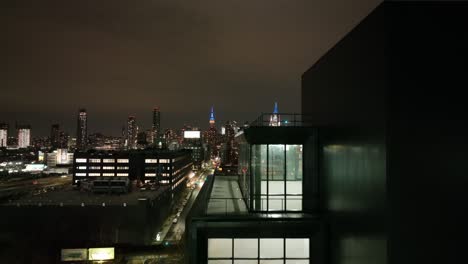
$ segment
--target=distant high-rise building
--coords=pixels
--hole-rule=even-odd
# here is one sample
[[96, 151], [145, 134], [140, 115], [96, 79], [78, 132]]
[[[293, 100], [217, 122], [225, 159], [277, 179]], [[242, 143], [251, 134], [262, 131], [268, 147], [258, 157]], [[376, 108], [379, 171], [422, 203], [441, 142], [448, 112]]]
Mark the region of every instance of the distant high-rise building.
[[209, 127], [205, 134], [206, 139], [205, 139], [208, 146], [208, 149], [209, 157], [217, 157], [219, 153], [218, 154], [217, 147], [217, 130], [215, 125], [215, 121], [214, 108], [212, 105], [210, 112], [209, 125]]
[[135, 149], [136, 147], [137, 133], [137, 129], [136, 120], [134, 116], [130, 116], [128, 117], [127, 128], [127, 148], [130, 149]]
[[80, 109], [79, 112], [77, 122], [77, 140], [76, 144], [78, 149], [85, 149], [87, 145], [87, 114], [86, 109]]
[[274, 107], [274, 109], [272, 115], [270, 117], [270, 121], [269, 125], [272, 126], [280, 126], [281, 122], [279, 113], [278, 112], [278, 107], [277, 102], [275, 102]]
[[153, 139], [151, 143], [156, 142], [156, 138], [157, 140], [161, 135], [160, 116], [160, 109], [159, 107], [155, 107], [153, 110], [152, 130], [152, 135]]
[[7, 147], [8, 145], [8, 128], [9, 128], [8, 124], [4, 123], [0, 123], [0, 147]]
[[31, 144], [31, 127], [28, 125], [19, 125], [21, 126], [17, 126], [18, 136], [18, 148], [26, 148], [30, 146]]
[[51, 146], [54, 148], [59, 148], [61, 144], [61, 136], [60, 125], [58, 124], [53, 124], [51, 127], [51, 131], [50, 140]]
[[201, 165], [204, 159], [204, 152], [201, 135], [201, 132], [196, 130], [185, 130], [184, 132], [183, 139], [183, 143], [182, 148], [184, 149], [188, 149], [192, 151], [192, 159], [194, 163], [194, 169], [198, 169], [201, 168]]
[[237, 148], [235, 140], [234, 141], [235, 135], [235, 128], [237, 127], [237, 123], [234, 121], [227, 121], [224, 127], [225, 127], [224, 144], [223, 155], [222, 161], [224, 164], [235, 165], [237, 164], [237, 157], [236, 152]]
[[210, 127], [214, 127], [215, 125], [215, 117], [214, 112], [214, 108], [212, 105], [210, 113], [210, 119], [209, 121]]

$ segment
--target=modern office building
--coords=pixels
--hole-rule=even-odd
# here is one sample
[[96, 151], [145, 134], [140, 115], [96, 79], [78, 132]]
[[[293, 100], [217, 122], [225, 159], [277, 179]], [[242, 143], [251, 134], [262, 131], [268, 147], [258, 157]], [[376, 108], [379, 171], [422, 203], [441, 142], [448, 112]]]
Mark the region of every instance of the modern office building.
[[87, 114], [86, 109], [80, 109], [78, 114], [77, 123], [77, 136], [76, 145], [77, 149], [82, 150], [86, 149], [88, 141], [87, 120]]
[[0, 123], [0, 147], [7, 147], [8, 145], [8, 132], [9, 128], [8, 124], [4, 123]]
[[18, 125], [17, 128], [18, 136], [17, 140], [17, 144], [18, 148], [26, 148], [30, 146], [31, 146], [31, 126], [27, 125]]
[[466, 113], [466, 97], [461, 87], [467, 87], [466, 64], [468, 58], [467, 3], [453, 2], [386, 1], [378, 7], [306, 72], [302, 75], [302, 112], [311, 116], [313, 124], [321, 127], [319, 153], [321, 157], [320, 168], [322, 207], [329, 220], [329, 249], [330, 263], [448, 263], [466, 261], [466, 253], [459, 247], [464, 240], [466, 217], [461, 217], [467, 201], [465, 193], [468, 150], [468, 126]]
[[182, 148], [190, 150], [192, 153], [192, 159], [194, 163], [194, 169], [200, 169], [203, 161], [204, 161], [204, 151], [203, 144], [201, 136], [201, 131], [191, 130], [186, 130], [182, 133], [184, 133]]
[[[262, 127], [255, 122], [245, 129], [241, 138], [239, 173], [233, 177], [217, 175], [208, 178], [191, 212], [187, 227], [188, 263], [399, 263], [452, 263], [467, 258], [459, 246], [464, 243], [465, 218], [463, 209], [466, 203], [467, 139], [466, 99], [461, 88], [468, 86], [465, 63], [468, 59], [468, 33], [465, 26], [468, 22], [468, 5], [464, 3], [385, 1], [302, 75], [302, 116], [282, 115], [280, 126], [265, 125], [267, 118], [258, 118]], [[236, 193], [237, 183], [241, 191]]]
[[73, 164], [73, 158], [74, 154], [73, 152], [69, 152], [68, 149], [56, 149], [46, 153], [46, 163], [48, 167], [67, 166]]
[[234, 121], [227, 121], [224, 127], [225, 127], [225, 133], [223, 137], [223, 144], [220, 152], [221, 159], [221, 163], [224, 165], [234, 166], [237, 165], [238, 161], [238, 148], [235, 139], [237, 123]]
[[151, 143], [155, 142], [156, 140], [162, 136], [160, 121], [161, 116], [160, 109], [159, 107], [155, 107], [153, 110], [152, 125], [152, 130], [153, 134]]
[[180, 186], [187, 180], [188, 174], [192, 169], [193, 163], [190, 151], [178, 150], [180, 151], [160, 150], [144, 150], [139, 153], [142, 156], [143, 166], [144, 177], [143, 178], [145, 182], [155, 182], [160, 185], [169, 185], [174, 189]]
[[189, 151], [172, 151], [152, 149], [146, 150], [116, 151], [98, 151], [76, 152], [74, 156], [73, 167], [74, 171], [73, 176], [73, 183], [76, 184], [81, 181], [92, 181], [110, 177], [115, 178], [127, 178], [130, 180], [137, 180], [141, 182], [152, 182], [161, 185], [170, 185], [174, 188], [178, 186], [185, 180], [188, 173], [191, 169], [193, 164]]
[[[317, 141], [317, 130], [304, 123], [296, 126], [269, 126], [268, 122], [254, 123], [235, 138], [240, 145], [240, 152], [238, 172], [209, 175], [191, 212], [187, 226], [188, 263], [323, 263], [325, 256], [324, 251], [326, 239], [326, 224], [318, 206]], [[271, 114], [265, 114], [265, 118], [269, 118]]]
[[61, 134], [60, 125], [58, 124], [53, 124], [51, 127], [50, 142], [52, 147], [55, 148], [60, 148], [61, 146]]
[[137, 144], [137, 129], [136, 120], [134, 116], [130, 116], [128, 117], [127, 126], [127, 134], [126, 132], [127, 139], [126, 137], [127, 143], [127, 148], [130, 149], [135, 149]]

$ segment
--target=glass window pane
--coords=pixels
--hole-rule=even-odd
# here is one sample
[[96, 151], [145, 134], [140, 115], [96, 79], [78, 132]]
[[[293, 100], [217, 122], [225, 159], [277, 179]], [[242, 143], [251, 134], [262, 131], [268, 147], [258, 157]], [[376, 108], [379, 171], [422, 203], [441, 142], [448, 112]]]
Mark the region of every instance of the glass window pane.
[[282, 260], [263, 260], [261, 259], [259, 263], [262, 264], [284, 264], [284, 261]]
[[302, 196], [286, 196], [287, 202], [286, 201], [287, 210], [290, 211], [301, 211], [302, 209]]
[[286, 182], [287, 194], [302, 194], [302, 180], [298, 181], [293, 181], [289, 180]]
[[262, 180], [261, 183], [261, 194], [267, 194], [267, 182], [266, 180]]
[[258, 264], [258, 260], [234, 260], [234, 264]]
[[286, 259], [286, 264], [309, 264], [309, 260], [292, 260], [288, 259], [287, 261]]
[[267, 205], [268, 200], [267, 196], [263, 196], [262, 194], [261, 199], [261, 208], [258, 208], [263, 211], [267, 211], [268, 209]]
[[279, 180], [277, 181], [270, 181], [269, 183], [269, 187], [268, 191], [270, 195], [283, 194], [285, 193], [285, 190], [284, 181], [279, 181]]
[[309, 239], [286, 239], [286, 258], [309, 258]]
[[257, 258], [258, 256], [258, 239], [234, 239], [234, 258]]
[[251, 159], [252, 167], [252, 175], [253, 179], [251, 180], [253, 184], [252, 188], [253, 190], [253, 200], [254, 198], [253, 204], [254, 210], [262, 210], [261, 194], [267, 194], [267, 186], [266, 182], [267, 178], [267, 145], [252, 145], [252, 155]]
[[208, 264], [232, 264], [232, 260], [208, 260]]
[[270, 181], [273, 180], [277, 180], [284, 181], [285, 167], [285, 145], [270, 145], [268, 146], [269, 154], [269, 177]]
[[228, 258], [232, 257], [232, 239], [208, 239], [208, 258]]
[[303, 156], [302, 145], [286, 145], [286, 154], [287, 176], [287, 180], [302, 180], [302, 162]]
[[285, 210], [285, 206], [284, 202], [285, 202], [284, 196], [269, 196], [269, 210], [267, 211], [283, 211]]
[[284, 240], [282, 239], [260, 239], [260, 258], [283, 258], [283, 249], [284, 251], [283, 245]]

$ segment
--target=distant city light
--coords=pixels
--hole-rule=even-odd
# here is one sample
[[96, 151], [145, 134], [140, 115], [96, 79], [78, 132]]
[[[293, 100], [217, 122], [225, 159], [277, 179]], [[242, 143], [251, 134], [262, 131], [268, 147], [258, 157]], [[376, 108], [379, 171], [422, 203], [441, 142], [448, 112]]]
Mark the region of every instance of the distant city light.
[[184, 138], [200, 138], [201, 136], [201, 135], [200, 131], [184, 131]]
[[105, 260], [113, 260], [114, 258], [114, 249], [113, 247], [111, 248], [89, 248], [88, 255], [88, 260], [98, 260], [96, 261]]

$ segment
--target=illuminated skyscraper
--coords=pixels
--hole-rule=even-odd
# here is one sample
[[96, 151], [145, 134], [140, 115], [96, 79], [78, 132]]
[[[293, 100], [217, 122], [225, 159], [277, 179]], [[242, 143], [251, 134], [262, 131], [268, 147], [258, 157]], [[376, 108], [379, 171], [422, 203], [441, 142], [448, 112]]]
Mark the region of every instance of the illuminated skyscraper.
[[76, 144], [78, 149], [85, 149], [87, 145], [87, 114], [86, 109], [80, 109], [79, 112], [77, 122], [77, 144]]
[[17, 126], [18, 136], [18, 148], [26, 148], [30, 146], [31, 144], [31, 127], [28, 125], [20, 125], [22, 126]]
[[160, 111], [159, 107], [155, 107], [153, 110], [153, 117], [152, 128], [153, 138], [151, 143], [155, 142], [161, 135], [160, 118]]
[[272, 115], [270, 117], [270, 121], [269, 125], [272, 126], [280, 126], [281, 121], [280, 120], [280, 115], [278, 113], [278, 107], [277, 102], [275, 102], [274, 109]]
[[214, 127], [215, 125], [215, 119], [214, 112], [214, 108], [212, 105], [210, 113], [210, 119], [209, 121], [210, 127]]
[[0, 147], [7, 147], [8, 133], [8, 124], [2, 123], [0, 123]]
[[227, 121], [224, 127], [225, 131], [223, 139], [224, 139], [223, 145], [224, 147], [221, 152], [221, 159], [223, 164], [236, 165], [237, 163], [237, 145], [234, 139], [235, 135], [236, 132], [235, 132], [237, 125], [236, 121]]
[[60, 129], [60, 125], [58, 124], [53, 124], [51, 128], [51, 133], [50, 138], [51, 146], [54, 148], [59, 148], [61, 143], [60, 138], [61, 138], [60, 135], [61, 134]]
[[134, 116], [130, 116], [128, 117], [127, 128], [127, 148], [130, 149], [135, 149], [136, 147], [137, 135], [137, 131], [136, 120]]
[[215, 126], [215, 122], [214, 107], [212, 106], [211, 108], [209, 122], [209, 129], [205, 132], [206, 137], [206, 141], [208, 145], [209, 158], [210, 157], [216, 157], [219, 155], [217, 147], [217, 130]]

